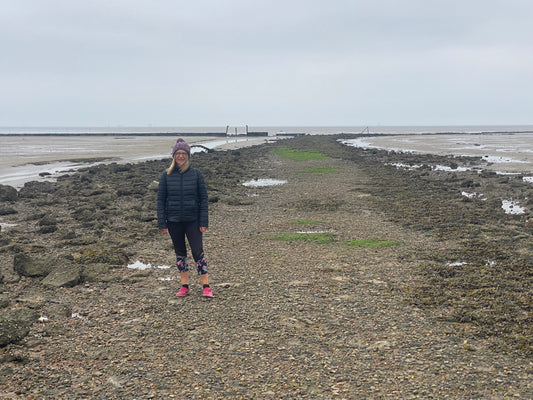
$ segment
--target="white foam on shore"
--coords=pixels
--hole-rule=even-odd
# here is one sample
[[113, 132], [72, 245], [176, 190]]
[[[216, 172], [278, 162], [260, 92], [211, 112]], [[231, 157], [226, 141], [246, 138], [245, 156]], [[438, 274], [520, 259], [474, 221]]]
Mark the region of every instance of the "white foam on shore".
[[452, 168], [447, 166], [439, 165], [435, 165], [432, 169], [437, 171], [454, 172], [463, 172], [471, 170], [471, 169], [466, 167], [462, 167], [458, 166], [457, 168]]
[[529, 163], [526, 161], [519, 160], [512, 158], [497, 156], [483, 156], [482, 159], [486, 161], [486, 162], [498, 164], [499, 163]]
[[525, 214], [525, 208], [520, 206], [518, 202], [517, 201], [509, 200], [502, 200], [502, 208], [505, 212], [507, 214], [513, 214], [518, 215]]
[[150, 264], [145, 264], [138, 260], [131, 264], [127, 265], [126, 268], [132, 269], [143, 270], [155, 268], [158, 269], [168, 269], [172, 268], [169, 266], [153, 266]]
[[458, 261], [454, 262], [448, 262], [444, 265], [453, 267], [458, 266], [462, 266], [467, 265], [467, 262]]
[[[436, 166], [431, 166], [431, 169], [435, 171], [456, 172], [463, 172], [471, 170], [471, 168], [463, 167], [459, 167], [454, 168], [442, 165], [434, 165]], [[419, 164], [415, 164], [411, 165], [402, 163], [389, 163], [385, 165], [390, 165], [395, 167], [398, 169], [415, 170], [423, 167], [423, 165]]]
[[423, 165], [419, 164], [409, 165], [410, 164], [398, 163], [390, 163], [385, 165], [390, 165], [395, 167], [398, 169], [414, 170], [417, 169], [421, 168]]
[[468, 198], [478, 198], [481, 200], [487, 200], [484, 194], [475, 192], [471, 193], [464, 191], [463, 192], [462, 190], [461, 195]]
[[264, 187], [280, 185], [286, 184], [287, 182], [286, 180], [268, 179], [264, 178], [266, 179], [256, 179], [248, 181], [243, 183], [244, 186], [249, 187]]

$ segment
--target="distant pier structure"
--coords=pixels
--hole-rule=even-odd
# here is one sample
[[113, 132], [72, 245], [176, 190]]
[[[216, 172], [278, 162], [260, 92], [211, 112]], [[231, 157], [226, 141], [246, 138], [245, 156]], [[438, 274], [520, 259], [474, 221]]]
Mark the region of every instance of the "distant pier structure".
[[260, 131], [249, 131], [249, 128], [247, 124], [245, 127], [245, 132], [241, 133], [239, 133], [237, 127], [234, 128], [234, 133], [230, 135], [229, 132], [229, 125], [227, 125], [226, 128], [225, 136], [230, 136], [234, 137], [238, 136], [243, 137], [243, 136], [248, 137], [267, 137], [269, 132], [265, 131], [266, 132]]
[[247, 136], [252, 137], [264, 137], [268, 136], [268, 132], [256, 131], [250, 131], [246, 133]]
[[246, 136], [257, 137], [263, 137], [268, 136], [268, 132], [256, 131], [249, 131], [248, 126], [247, 124], [246, 126]]

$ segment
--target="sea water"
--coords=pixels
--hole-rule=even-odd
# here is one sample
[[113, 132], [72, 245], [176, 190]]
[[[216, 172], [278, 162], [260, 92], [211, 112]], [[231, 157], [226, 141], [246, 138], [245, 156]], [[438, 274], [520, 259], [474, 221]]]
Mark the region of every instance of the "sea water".
[[457, 133], [453, 134], [413, 134], [386, 136], [368, 136], [343, 139], [342, 143], [352, 146], [366, 148], [376, 148], [399, 152], [424, 153], [446, 155], [477, 157], [483, 160], [490, 169], [502, 173], [520, 173], [533, 174], [533, 133], [518, 132], [516, 133], [494, 133], [472, 134]]
[[[473, 133], [496, 132], [526, 132], [533, 133], [533, 125], [465, 125], [427, 126], [421, 125], [419, 126], [248, 126], [249, 131], [266, 132], [271, 136], [280, 133], [334, 134], [342, 133], [399, 134], [444, 133]], [[242, 134], [246, 132], [246, 126], [192, 127], [120, 127], [0, 127], [0, 134], [130, 134], [156, 134], [160, 133], [167, 134], [199, 134], [209, 132], [217, 133]]]

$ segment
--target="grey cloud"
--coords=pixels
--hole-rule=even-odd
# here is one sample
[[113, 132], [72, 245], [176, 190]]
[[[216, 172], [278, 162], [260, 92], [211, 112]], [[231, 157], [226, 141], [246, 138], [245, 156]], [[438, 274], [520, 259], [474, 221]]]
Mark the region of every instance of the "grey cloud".
[[0, 82], [6, 95], [0, 102], [0, 125], [57, 125], [146, 124], [223, 125], [231, 119], [269, 124], [348, 124], [361, 125], [375, 123], [529, 123], [530, 115], [525, 111], [532, 101], [524, 95], [533, 89], [529, 76], [533, 66], [533, 28], [528, 20], [533, 13], [533, 2], [526, 0], [484, 0], [460, 1], [390, 0], [362, 1], [346, 0], [196, 1], [94, 0], [89, 2], [21, 0], [6, 5], [0, 17], [0, 47], [5, 59], [0, 64]]

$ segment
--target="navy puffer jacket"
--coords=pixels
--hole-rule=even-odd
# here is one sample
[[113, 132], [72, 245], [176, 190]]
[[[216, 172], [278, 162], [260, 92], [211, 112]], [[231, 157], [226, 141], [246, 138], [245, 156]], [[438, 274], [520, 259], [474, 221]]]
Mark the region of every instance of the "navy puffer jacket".
[[157, 199], [157, 209], [158, 225], [159, 229], [163, 229], [167, 228], [167, 221], [176, 222], [187, 222], [198, 221], [199, 227], [208, 227], [208, 198], [206, 185], [202, 174], [197, 168], [189, 167], [184, 173], [180, 173], [177, 167], [169, 176], [166, 171], [161, 176], [159, 183]]

